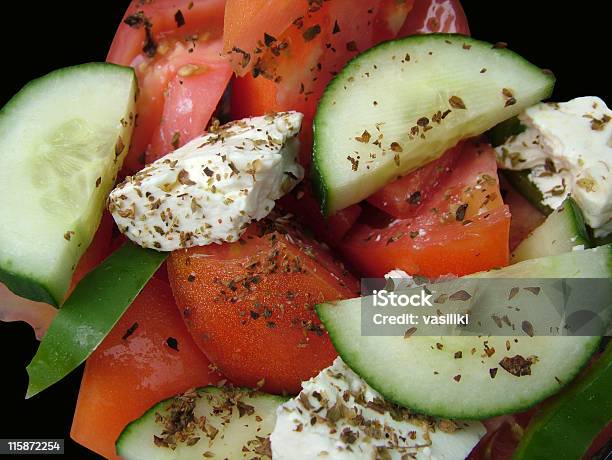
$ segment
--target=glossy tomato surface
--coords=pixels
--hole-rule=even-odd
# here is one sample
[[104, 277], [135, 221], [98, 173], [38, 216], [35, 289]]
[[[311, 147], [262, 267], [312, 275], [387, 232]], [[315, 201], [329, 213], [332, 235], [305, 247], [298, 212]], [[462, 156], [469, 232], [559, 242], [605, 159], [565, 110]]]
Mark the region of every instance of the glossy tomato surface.
[[[402, 269], [409, 274], [435, 277], [451, 274], [459, 276], [479, 271], [507, 265], [509, 256], [508, 240], [509, 236], [510, 214], [500, 195], [495, 156], [491, 147], [484, 142], [468, 141], [460, 145], [461, 151], [454, 166], [426, 201], [418, 205], [418, 210], [412, 217], [395, 219], [381, 228], [367, 223], [356, 225], [339, 247], [348, 262], [364, 276], [380, 277], [393, 269]], [[406, 179], [418, 190], [428, 185], [424, 182], [419, 185], [417, 180]], [[423, 179], [428, 177], [416, 171], [414, 175]]]
[[277, 219], [254, 224], [237, 243], [198, 247], [173, 252], [168, 263], [168, 272], [175, 298], [188, 328], [196, 342], [208, 357], [230, 381], [237, 385], [251, 387], [260, 387], [269, 392], [294, 394], [299, 392], [301, 383], [331, 364], [336, 353], [326, 332], [322, 327], [314, 310], [314, 305], [321, 302], [358, 296], [358, 283], [322, 246], [305, 236], [288, 221]]
[[164, 399], [194, 387], [217, 383], [222, 377], [210, 367], [210, 363], [197, 347], [187, 330], [175, 305], [169, 285], [154, 278], [146, 286], [102, 343], [87, 361], [80, 389], [70, 437], [81, 444], [107, 458], [118, 459], [115, 453], [115, 441], [127, 423], [141, 416], [150, 406]]
[[231, 69], [221, 55], [224, 11], [225, 2], [221, 0], [193, 1], [158, 0], [150, 2], [134, 0], [128, 8], [118, 29], [107, 57], [108, 62], [135, 67], [138, 78], [140, 91], [137, 103], [138, 118], [128, 156], [123, 167], [129, 173], [141, 169], [144, 165], [175, 149], [195, 137], [203, 133], [225, 90], [231, 76]]

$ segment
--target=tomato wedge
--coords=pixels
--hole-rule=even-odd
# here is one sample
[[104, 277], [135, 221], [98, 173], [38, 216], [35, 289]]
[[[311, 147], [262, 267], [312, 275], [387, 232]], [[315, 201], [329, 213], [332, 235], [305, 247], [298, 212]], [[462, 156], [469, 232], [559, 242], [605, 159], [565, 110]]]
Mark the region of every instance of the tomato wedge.
[[448, 180], [448, 177], [461, 154], [463, 147], [459, 146], [448, 150], [439, 158], [429, 163], [410, 174], [388, 184], [368, 198], [368, 202], [383, 211], [397, 218], [408, 218], [418, 215], [431, 197], [436, 192], [443, 181]]
[[313, 376], [332, 362], [336, 354], [327, 334], [322, 328], [312, 306], [322, 301], [354, 297], [358, 295], [358, 283], [321, 245], [303, 235], [294, 224], [282, 217], [253, 224], [240, 241], [230, 244], [204, 246], [173, 252], [168, 261], [168, 272], [175, 298], [190, 332], [199, 346], [213, 363], [236, 385], [251, 387], [260, 387], [269, 392], [278, 393], [286, 392], [294, 394], [300, 391], [301, 382]]
[[452, 171], [412, 217], [405, 219], [397, 219], [380, 229], [368, 224], [357, 224], [339, 247], [348, 262], [366, 276], [379, 277], [393, 269], [399, 268], [411, 274], [433, 277], [449, 274], [462, 275], [507, 265], [509, 254], [508, 242], [510, 219], [508, 207], [504, 205], [500, 193], [494, 152], [488, 144], [472, 141], [461, 145], [461, 152]]
[[77, 442], [109, 459], [120, 459], [115, 453], [115, 440], [128, 423], [141, 415], [152, 405], [163, 399], [193, 387], [216, 383], [222, 378], [210, 369], [210, 363], [197, 347], [187, 331], [175, 304], [168, 284], [153, 278], [135, 300], [124, 315], [98, 348], [87, 361], [80, 389], [70, 436]]
[[353, 205], [340, 211], [333, 215], [325, 219], [322, 215], [318, 201], [315, 199], [308, 183], [301, 183], [290, 193], [281, 198], [278, 204], [280, 208], [293, 214], [297, 220], [310, 229], [319, 240], [324, 242], [331, 247], [336, 247], [356, 222], [361, 213], [361, 205]]
[[231, 70], [228, 64], [220, 55], [222, 46], [223, 22], [225, 0], [211, 0], [195, 2], [184, 0], [159, 0], [152, 2], [133, 0], [126, 12], [116, 34], [106, 61], [135, 67], [139, 83], [140, 92], [137, 104], [138, 118], [129, 153], [124, 164], [124, 170], [128, 173], [141, 169], [145, 162], [151, 162], [202, 133], [206, 127], [226, 88], [231, 76]]
[[[262, 114], [270, 111], [297, 110], [305, 114], [301, 138], [302, 146], [300, 160], [306, 167], [310, 164], [312, 140], [312, 122], [318, 101], [329, 81], [356, 54], [386, 39], [393, 38], [403, 23], [412, 6], [412, 1], [378, 0], [367, 0], [356, 3], [348, 0], [297, 2], [283, 2], [240, 0], [229, 0], [226, 7], [224, 49], [229, 54], [234, 70], [241, 78], [236, 79], [232, 89], [232, 113], [235, 118]], [[254, 14], [248, 14], [253, 9]]]
[[509, 206], [512, 218], [511, 219], [509, 242], [511, 251], [536, 228], [544, 222], [547, 217], [536, 208], [507, 181], [501, 175], [500, 180], [501, 191], [504, 201]]

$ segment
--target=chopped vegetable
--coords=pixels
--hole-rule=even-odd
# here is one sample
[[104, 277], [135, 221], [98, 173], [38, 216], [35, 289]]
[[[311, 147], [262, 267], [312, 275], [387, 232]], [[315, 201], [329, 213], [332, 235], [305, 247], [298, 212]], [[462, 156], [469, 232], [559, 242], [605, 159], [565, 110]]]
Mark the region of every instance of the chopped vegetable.
[[83, 278], [63, 305], [40, 345], [36, 354], [27, 368], [29, 376], [29, 384], [26, 397], [31, 397], [63, 378], [85, 361], [102, 341], [167, 256], [152, 250], [146, 250], [128, 243], [109, 256], [106, 260]]
[[[489, 43], [447, 33], [411, 37], [384, 43], [355, 58], [329, 84], [319, 104], [314, 127], [313, 180], [324, 214], [330, 214], [364, 199], [399, 176], [404, 175], [437, 158], [462, 139], [478, 135], [500, 122], [517, 114], [526, 108], [551, 94], [555, 78], [509, 50], [496, 48]], [[360, 136], [367, 131], [372, 139], [365, 143]], [[510, 88], [513, 95], [511, 105], [507, 94]], [[479, 71], [484, 67], [490, 67], [486, 74]]]
[[139, 417], [152, 405], [161, 400], [194, 387], [217, 383], [222, 379], [196, 345], [186, 329], [167, 283], [153, 278], [147, 284], [100, 345], [87, 360], [82, 380], [71, 430], [71, 437], [79, 443], [109, 459], [119, 459], [115, 452], [115, 441], [127, 424]]
[[571, 386], [557, 398], [546, 405], [531, 421], [513, 457], [514, 460], [533, 460], [547, 458], [582, 458], [599, 432], [612, 422], [612, 397], [610, 391], [610, 383], [612, 379], [612, 346], [608, 346], [600, 358]]
[[175, 298], [189, 330], [197, 343], [211, 361], [235, 384], [252, 388], [256, 387], [272, 393], [297, 393], [303, 380], [310, 378], [332, 362], [336, 353], [314, 312], [314, 304], [323, 301], [354, 297], [358, 291], [358, 283], [320, 244], [309, 238], [287, 217], [278, 217], [254, 223], [237, 243], [204, 246], [172, 252], [168, 262], [168, 271]]
[[132, 69], [104, 63], [89, 63], [57, 70], [29, 83], [0, 110], [0, 211], [4, 228], [0, 234], [0, 281], [19, 296], [57, 306], [63, 302], [79, 259], [90, 244], [101, 219], [106, 196], [112, 187], [127, 151], [135, 121], [134, 103], [136, 91], [136, 80]]
[[272, 457], [269, 436], [275, 424], [277, 409], [287, 398], [250, 390], [235, 388], [222, 388], [209, 386], [190, 391], [156, 404], [141, 417], [128, 425], [117, 441], [117, 452], [126, 460], [180, 460], [223, 459], [268, 460]]
[[[397, 181], [411, 185], [408, 205], [392, 204], [406, 198], [406, 191], [392, 183], [381, 191], [391, 209], [406, 216], [387, 223], [378, 218], [366, 223], [357, 223], [340, 245], [340, 251], [352, 265], [364, 276], [381, 277], [393, 269], [401, 269], [409, 274], [436, 277], [448, 274], [463, 275], [506, 265], [509, 259], [508, 237], [510, 216], [500, 194], [494, 153], [487, 143], [467, 142], [448, 154], [458, 154], [450, 171], [443, 174], [435, 190], [429, 190], [431, 174], [418, 170]], [[386, 208], [379, 195], [375, 196], [376, 203]], [[413, 198], [417, 190], [421, 191], [419, 199]]]

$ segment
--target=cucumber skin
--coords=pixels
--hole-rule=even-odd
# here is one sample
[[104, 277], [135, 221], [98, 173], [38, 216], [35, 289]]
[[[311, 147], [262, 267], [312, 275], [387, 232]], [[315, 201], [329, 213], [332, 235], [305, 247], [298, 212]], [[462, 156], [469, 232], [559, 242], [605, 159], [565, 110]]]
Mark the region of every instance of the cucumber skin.
[[612, 346], [608, 345], [601, 357], [592, 366], [579, 381], [575, 382], [562, 394], [538, 413], [530, 423], [518, 447], [513, 456], [513, 460], [536, 460], [546, 458], [582, 458], [596, 436], [612, 419], [612, 398], [609, 385], [612, 381]]
[[518, 135], [526, 130], [526, 126], [523, 125], [517, 117], [512, 117], [490, 129], [486, 134], [489, 139], [492, 146], [495, 147], [499, 146], [505, 143], [510, 137]]
[[523, 170], [517, 171], [504, 169], [500, 169], [502, 174], [515, 189], [535, 207], [541, 212], [547, 216], [553, 212], [553, 209], [543, 203], [543, 196], [539, 189], [532, 183], [528, 177], [530, 170]]
[[[583, 364], [577, 367], [574, 372], [564, 379], [562, 387], [551, 387], [550, 391], [542, 393], [538, 399], [525, 404], [514, 406], [511, 411], [506, 410], [482, 412], [475, 416], [468, 416], [445, 411], [446, 407], [438, 406], [434, 412], [415, 403], [410, 403], [410, 408], [419, 413], [444, 418], [459, 418], [467, 420], [479, 420], [512, 413], [525, 411], [563, 390], [567, 385], [571, 383], [588, 364], [588, 357], [596, 353], [602, 341], [602, 337], [592, 337], [592, 340], [585, 349], [584, 354], [585, 358]], [[356, 365], [356, 354], [349, 352], [341, 352], [345, 349], [341, 335], [341, 330], [345, 327], [342, 323], [338, 328], [334, 327], [334, 321], [325, 313], [336, 307], [336, 302], [330, 302], [315, 305], [315, 311], [328, 333], [333, 345], [346, 364], [365, 380], [369, 385], [383, 395], [387, 400], [406, 407], [405, 402], [400, 401], [391, 395], [370, 378], [364, 376], [371, 375], [364, 367]], [[608, 251], [606, 259], [607, 272], [612, 278], [612, 245], [591, 250]], [[354, 312], [356, 317], [361, 316], [358, 310]], [[561, 340], [565, 337], [557, 337]]]
[[[324, 311], [326, 304], [317, 304], [315, 308], [318, 316], [324, 325], [329, 334], [330, 339], [344, 361], [354, 372], [360, 376], [374, 389], [384, 396], [385, 400], [392, 402], [403, 407], [408, 407], [416, 412], [430, 416], [444, 418], [454, 419], [473, 420], [477, 421], [504, 415], [511, 413], [523, 412], [532, 408], [546, 399], [558, 393], [563, 387], [552, 388], [549, 392], [542, 394], [540, 398], [529, 403], [515, 406], [512, 411], [504, 410], [492, 410], [488, 412], [481, 412], [476, 416], [465, 415], [463, 414], [459, 415], [453, 412], [447, 412], [439, 405], [440, 409], [433, 412], [428, 408], [412, 402], [409, 407], [402, 401], [395, 398], [377, 384], [377, 383], [363, 377], [369, 374], [361, 367], [356, 365], [351, 353], [340, 353], [340, 349], [344, 348], [338, 339], [333, 326], [326, 319]], [[585, 356], [592, 356], [597, 350], [601, 341], [601, 337], [596, 337], [591, 343], [589, 349], [585, 351]], [[565, 382], [571, 382], [588, 364], [588, 359], [585, 359], [585, 363], [577, 368], [574, 373], [567, 378]]]
[[[395, 43], [409, 40], [414, 41], [426, 39], [430, 37], [437, 37], [443, 39], [457, 38], [461, 37], [469, 41], [490, 44], [481, 40], [477, 40], [461, 34], [445, 33], [432, 33], [426, 34], [409, 36], [401, 39], [390, 40], [382, 42], [351, 59], [335, 77], [328, 83], [318, 104], [313, 123], [313, 159], [311, 169], [311, 177], [313, 190], [315, 198], [319, 201], [322, 214], [326, 217], [331, 214], [329, 206], [332, 195], [331, 190], [324, 178], [325, 175], [319, 162], [320, 157], [316, 147], [318, 137], [316, 131], [317, 119], [322, 115], [320, 110], [327, 95], [335, 91], [335, 85], [351, 65], [355, 61], [386, 46]], [[497, 49], [497, 51], [510, 54], [514, 57], [530, 65], [534, 65], [518, 54], [505, 48]], [[550, 82], [547, 93], [542, 99], [545, 99], [551, 96], [555, 85], [556, 80], [554, 76], [550, 74]], [[546, 212], [548, 215], [551, 211]]]
[[51, 293], [49, 287], [42, 283], [35, 281], [33, 277], [12, 272], [3, 268], [0, 265], [0, 283], [4, 284], [9, 290], [18, 296], [37, 302], [43, 302], [57, 307], [61, 303], [61, 299], [56, 299]]
[[[499, 169], [499, 171], [510, 184], [531, 204], [541, 212], [547, 216], [553, 212], [552, 208], [542, 202], [543, 198], [541, 193], [537, 187], [530, 181], [528, 177], [530, 170], [523, 170], [517, 171], [505, 169]], [[584, 245], [588, 247], [603, 246], [612, 243], [612, 234], [602, 237], [595, 237], [591, 228], [587, 225], [582, 213], [576, 202], [572, 199], [572, 208], [575, 216], [580, 216], [581, 223], [581, 228], [585, 228], [586, 233], [581, 232], [580, 235], [590, 246]], [[578, 208], [578, 212], [574, 211]]]
[[[123, 430], [115, 442], [116, 453], [121, 456], [121, 447], [126, 438], [133, 431], [136, 436], [138, 428], [141, 423], [145, 423], [149, 417], [154, 417], [156, 412], [161, 412], [169, 402], [176, 398], [176, 395], [165, 399], [155, 404], [145, 412], [138, 418], [129, 423]], [[198, 394], [210, 392], [213, 393], [220, 393], [223, 389], [213, 385], [195, 388], [195, 390]], [[279, 395], [275, 395], [264, 393], [260, 393], [268, 397], [278, 399], [279, 405], [284, 403], [290, 399], [289, 397], [284, 397]], [[232, 390], [252, 392], [253, 390], [246, 388], [236, 388]]]
[[590, 236], [584, 216], [580, 208], [574, 199], [570, 196], [564, 202], [563, 206], [568, 206], [569, 210], [576, 225], [576, 229], [578, 238], [575, 243], [582, 244], [587, 248], [590, 248], [594, 246], [591, 236]]
[[[557, 210], [550, 214], [546, 221], [529, 234], [511, 253], [511, 264], [534, 258], [545, 257], [547, 254], [541, 250], [542, 245], [537, 243], [542, 241], [540, 232], [544, 230], [546, 238], [550, 241], [551, 235], [557, 235], [556, 229], [551, 227], [555, 222], [551, 224], [550, 220], [557, 216], [559, 211], [567, 213], [565, 218], [570, 220], [572, 229], [567, 230], [572, 233], [562, 236], [566, 241], [571, 238], [574, 246], [583, 245], [585, 250], [594, 247], [593, 242], [588, 230], [583, 214], [578, 205], [570, 195]], [[531, 238], [536, 238], [536, 244], [532, 241]], [[556, 251], [563, 251], [561, 248], [557, 247]], [[566, 225], [561, 227], [565, 229]], [[533, 234], [537, 232], [537, 236]], [[571, 249], [565, 248], [569, 251]]]
[[[4, 284], [10, 291], [19, 296], [33, 301], [46, 303], [56, 307], [61, 305], [69, 286], [71, 277], [66, 280], [64, 291], [60, 296], [57, 287], [36, 279], [36, 275], [28, 273], [21, 273], [11, 270], [9, 262], [0, 262], [0, 283]], [[138, 94], [138, 85], [135, 72], [132, 68], [111, 63], [101, 62], [90, 62], [55, 70], [28, 82], [0, 109], [0, 119], [8, 115], [14, 106], [19, 104], [22, 98], [27, 98], [28, 93], [47, 80], [56, 78], [65, 73], [69, 73], [75, 69], [83, 70], [100, 68], [109, 69], [114, 68], [118, 70], [132, 73], [135, 87], [134, 93]], [[87, 244], [83, 245], [82, 256], [93, 240], [93, 233]], [[97, 220], [96, 229], [99, 225], [104, 208], [104, 201]], [[72, 275], [77, 264], [75, 263], [71, 271]], [[129, 145], [124, 149], [127, 153]]]

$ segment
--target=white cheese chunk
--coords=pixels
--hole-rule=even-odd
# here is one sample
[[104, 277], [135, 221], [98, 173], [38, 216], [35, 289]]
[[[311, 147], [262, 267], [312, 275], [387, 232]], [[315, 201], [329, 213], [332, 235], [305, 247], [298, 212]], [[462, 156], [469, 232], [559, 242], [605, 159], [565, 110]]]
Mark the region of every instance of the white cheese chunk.
[[524, 132], [512, 137], [504, 144], [496, 148], [500, 165], [505, 168], [516, 170], [531, 169], [529, 178], [543, 194], [543, 203], [554, 209], [558, 208], [570, 193], [580, 207], [588, 224], [595, 229], [596, 236], [603, 236], [612, 232], [612, 112], [601, 99], [594, 97], [580, 97], [565, 103], [540, 103], [528, 109], [519, 116], [520, 122], [527, 128]]
[[135, 175], [128, 178], [110, 193], [109, 208], [120, 230], [131, 240], [142, 247], [165, 251], [217, 243], [237, 241], [252, 221], [264, 218], [274, 207], [276, 200], [291, 190], [304, 176], [303, 168], [296, 162], [299, 144], [297, 137], [303, 116], [296, 112], [286, 112], [232, 122], [191, 141], [182, 147], [156, 161]]
[[382, 458], [402, 460], [407, 458], [449, 460], [464, 460], [486, 431], [480, 422], [465, 422], [435, 419], [414, 414], [408, 410], [387, 402], [377, 392], [345, 365], [341, 358], [337, 358], [331, 366], [312, 379], [302, 384], [303, 389], [299, 396], [280, 406], [277, 412], [277, 420], [270, 438], [273, 460], [352, 459], [367, 459]]
[[396, 268], [388, 272], [384, 277], [386, 281], [386, 285], [385, 289], [391, 291], [396, 290], [398, 291], [404, 289], [416, 287], [417, 285], [413, 277], [404, 271], [400, 269]]

